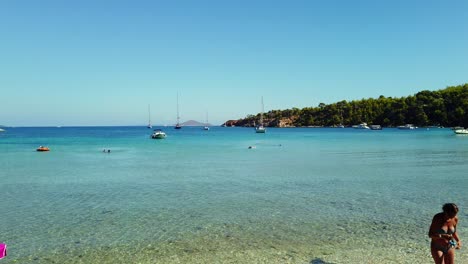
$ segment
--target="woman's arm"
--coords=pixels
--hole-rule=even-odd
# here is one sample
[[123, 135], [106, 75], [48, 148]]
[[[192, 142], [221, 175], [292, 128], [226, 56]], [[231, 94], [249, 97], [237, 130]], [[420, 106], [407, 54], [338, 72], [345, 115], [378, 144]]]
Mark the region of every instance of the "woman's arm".
[[[453, 235], [453, 237], [457, 243], [456, 249], [460, 249], [462, 246], [461, 240], [460, 239], [458, 235], [458, 231], [456, 231]], [[458, 217], [455, 218], [455, 223], [454, 227], [456, 228], [457, 222], [458, 224]]]
[[429, 228], [428, 235], [431, 239], [441, 238], [440, 234], [439, 234], [436, 232], [435, 231], [437, 220], [437, 213], [433, 218], [431, 224]]
[[456, 249], [460, 249], [462, 247], [462, 243], [458, 235], [458, 232], [457, 232], [453, 234], [453, 237], [457, 243]]

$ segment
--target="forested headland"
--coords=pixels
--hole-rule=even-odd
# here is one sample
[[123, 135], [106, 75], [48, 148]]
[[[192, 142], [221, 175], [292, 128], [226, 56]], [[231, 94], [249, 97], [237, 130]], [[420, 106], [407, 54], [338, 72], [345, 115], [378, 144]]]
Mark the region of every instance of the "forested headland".
[[[413, 124], [417, 126], [437, 126], [452, 127], [459, 126], [468, 127], [468, 83], [435, 91], [424, 90], [410, 96], [398, 98], [381, 96], [380, 97], [349, 101], [345, 100], [330, 104], [321, 103], [316, 107], [295, 108], [283, 110], [271, 110], [263, 115], [264, 125], [270, 127], [331, 127], [339, 125], [350, 126], [362, 123], [380, 125], [384, 127], [394, 127], [406, 124]], [[260, 121], [260, 113], [237, 120], [230, 120], [225, 122], [225, 126], [253, 126]]]

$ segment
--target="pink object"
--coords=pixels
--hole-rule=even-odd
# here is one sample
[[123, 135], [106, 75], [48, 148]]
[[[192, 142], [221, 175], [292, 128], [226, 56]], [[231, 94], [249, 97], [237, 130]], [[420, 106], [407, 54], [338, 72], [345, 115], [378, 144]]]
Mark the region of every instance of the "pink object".
[[0, 259], [1, 259], [7, 255], [7, 245], [3, 243], [0, 243]]

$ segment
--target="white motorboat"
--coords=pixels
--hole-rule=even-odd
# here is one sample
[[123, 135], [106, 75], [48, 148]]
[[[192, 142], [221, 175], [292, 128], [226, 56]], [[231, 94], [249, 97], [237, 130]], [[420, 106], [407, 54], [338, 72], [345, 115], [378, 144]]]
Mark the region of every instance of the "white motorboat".
[[454, 133], [457, 134], [468, 134], [468, 129], [458, 129], [454, 130]]
[[417, 127], [412, 124], [407, 124], [403, 126], [398, 126], [398, 129], [405, 130], [413, 130], [417, 128]]
[[160, 129], [155, 129], [152, 134], [151, 137], [153, 139], [162, 139], [166, 138], [166, 136], [165, 132], [164, 132]]
[[354, 125], [353, 128], [358, 129], [370, 129], [370, 127], [366, 124], [368, 123], [363, 122], [365, 123], [362, 123], [358, 125]]

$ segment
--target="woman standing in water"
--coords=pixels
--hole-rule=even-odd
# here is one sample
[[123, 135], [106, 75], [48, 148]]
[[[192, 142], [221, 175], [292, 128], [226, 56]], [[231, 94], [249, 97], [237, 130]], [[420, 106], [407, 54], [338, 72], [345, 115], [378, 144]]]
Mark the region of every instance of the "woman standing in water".
[[460, 239], [456, 230], [458, 219], [457, 215], [458, 211], [458, 207], [453, 203], [448, 203], [443, 205], [443, 212], [436, 214], [433, 218], [429, 231], [429, 236], [431, 239], [431, 253], [435, 263], [438, 264], [455, 264], [455, 249], [460, 249], [462, 244]]

